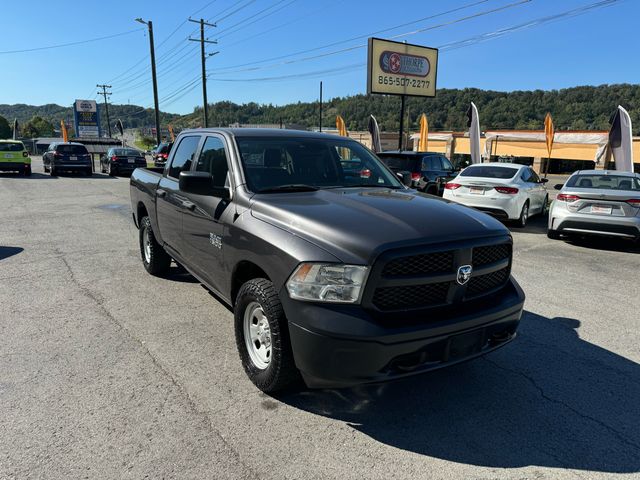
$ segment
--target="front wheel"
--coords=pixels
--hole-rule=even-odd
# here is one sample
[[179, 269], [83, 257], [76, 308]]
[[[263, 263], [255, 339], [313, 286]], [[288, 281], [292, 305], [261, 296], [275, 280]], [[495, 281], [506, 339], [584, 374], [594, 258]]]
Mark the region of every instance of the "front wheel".
[[149, 273], [155, 276], [160, 276], [166, 273], [170, 266], [171, 258], [157, 241], [153, 232], [150, 219], [147, 215], [140, 220], [139, 240], [141, 255], [144, 267]]
[[234, 311], [236, 343], [243, 367], [250, 380], [262, 391], [268, 393], [284, 389], [299, 380], [300, 376], [294, 362], [288, 331], [287, 321], [281, 303], [271, 281], [261, 278], [248, 281], [241, 287], [236, 299]]
[[560, 239], [560, 235], [557, 231], [553, 230], [548, 230], [547, 233], [547, 237], [550, 239], [556, 240]]
[[49, 170], [50, 176], [54, 177], [57, 176], [57, 170], [53, 164], [51, 164], [49, 168]]

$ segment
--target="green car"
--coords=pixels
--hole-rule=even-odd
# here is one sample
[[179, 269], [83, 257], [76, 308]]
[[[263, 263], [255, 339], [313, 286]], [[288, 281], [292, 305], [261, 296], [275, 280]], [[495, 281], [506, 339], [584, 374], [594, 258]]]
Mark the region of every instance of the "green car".
[[11, 140], [0, 140], [0, 171], [16, 171], [22, 173], [26, 176], [31, 175], [31, 159], [27, 150], [21, 141]]

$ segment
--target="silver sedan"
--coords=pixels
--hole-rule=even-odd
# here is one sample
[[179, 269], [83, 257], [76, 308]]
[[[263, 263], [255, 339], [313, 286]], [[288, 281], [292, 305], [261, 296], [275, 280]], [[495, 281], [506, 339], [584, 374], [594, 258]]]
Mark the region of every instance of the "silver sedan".
[[556, 239], [563, 235], [597, 235], [640, 240], [640, 174], [626, 172], [597, 170], [576, 171], [564, 185], [556, 185], [560, 192], [551, 207], [548, 222], [548, 238]]

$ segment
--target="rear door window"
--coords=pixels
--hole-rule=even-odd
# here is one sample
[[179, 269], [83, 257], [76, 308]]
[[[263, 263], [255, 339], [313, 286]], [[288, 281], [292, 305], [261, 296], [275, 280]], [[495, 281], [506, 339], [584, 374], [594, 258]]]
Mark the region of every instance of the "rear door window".
[[445, 157], [440, 157], [440, 160], [442, 163], [443, 170], [447, 170], [452, 171], [454, 170], [454, 168], [450, 161]]
[[198, 134], [193, 136], [187, 136], [183, 137], [175, 150], [168, 172], [168, 176], [178, 179], [180, 172], [190, 170], [201, 138]]

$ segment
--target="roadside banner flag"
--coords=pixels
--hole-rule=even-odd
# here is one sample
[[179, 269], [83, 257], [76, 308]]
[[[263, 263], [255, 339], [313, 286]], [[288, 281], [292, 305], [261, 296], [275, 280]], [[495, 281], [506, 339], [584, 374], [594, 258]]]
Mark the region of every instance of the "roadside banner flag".
[[379, 153], [382, 151], [380, 135], [379, 127], [376, 118], [372, 115], [370, 115], [368, 126], [368, 130], [371, 135], [372, 139], [372, 149], [375, 153]]
[[428, 151], [428, 131], [429, 131], [427, 115], [423, 113], [420, 118], [420, 136], [418, 148], [418, 151], [424, 152]]
[[609, 145], [615, 160], [615, 168], [617, 171], [634, 172], [633, 159], [632, 136], [632, 125], [630, 117], [628, 113], [622, 106], [619, 106], [611, 118], [611, 128], [609, 134]]
[[120, 134], [120, 135], [124, 135], [124, 128], [123, 123], [120, 118], [119, 120], [118, 118], [115, 125]]
[[554, 142], [555, 130], [551, 114], [548, 112], [545, 117], [544, 124], [545, 137], [548, 156], [545, 168], [545, 179], [548, 172], [550, 160]]
[[175, 142], [175, 136], [174, 131], [172, 125], [168, 125], [168, 129], [170, 134], [171, 140], [171, 142]]
[[339, 114], [336, 118], [336, 125], [340, 136], [348, 137], [348, 134], [344, 120]]
[[61, 133], [63, 138], [63, 142], [68, 142], [68, 134], [66, 126], [64, 120], [61, 120], [60, 124], [61, 126]]
[[17, 119], [18, 118], [14, 119], [13, 128], [13, 140], [17, 140], [19, 135], [19, 124]]
[[471, 160], [473, 164], [481, 163], [482, 161], [480, 145], [480, 130], [478, 110], [475, 104], [472, 101], [467, 111], [468, 120], [467, 125], [469, 129], [470, 149]]

